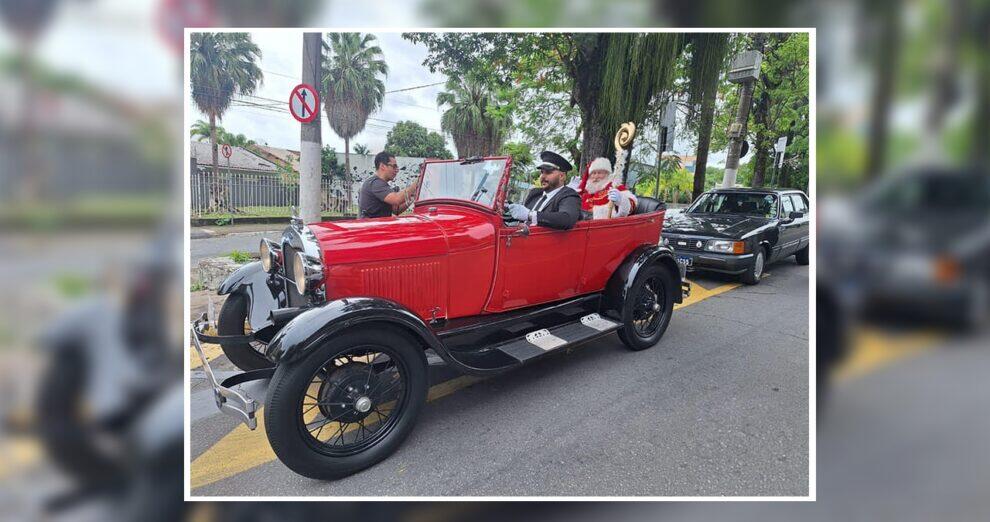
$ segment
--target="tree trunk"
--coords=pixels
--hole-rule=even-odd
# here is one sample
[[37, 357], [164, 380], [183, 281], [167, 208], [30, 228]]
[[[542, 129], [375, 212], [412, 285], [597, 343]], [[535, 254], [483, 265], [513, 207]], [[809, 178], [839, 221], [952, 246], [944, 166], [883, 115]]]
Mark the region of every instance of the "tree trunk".
[[753, 143], [755, 152], [753, 177], [750, 185], [755, 188], [763, 186], [766, 175], [768, 160], [767, 128], [770, 98], [769, 100], [769, 87], [764, 83], [756, 106], [755, 121], [757, 128], [757, 132]]
[[696, 151], [696, 162], [692, 195], [692, 200], [696, 199], [704, 192], [705, 188], [707, 162], [710, 144], [715, 111], [715, 94], [713, 91], [710, 96], [703, 100], [700, 115], [700, 125], [698, 143]]
[[350, 213], [350, 209], [352, 205], [352, 194], [353, 178], [349, 158], [349, 138], [344, 136], [345, 146], [345, 173], [346, 195], [346, 203], [347, 207], [345, 210], [345, 215]]
[[[973, 120], [973, 130], [970, 145], [970, 157], [973, 163], [982, 167], [985, 174], [990, 173], [990, 62], [984, 59], [978, 64], [977, 75], [977, 89], [975, 90], [977, 98], [975, 113]], [[986, 57], [990, 51], [990, 32], [985, 31], [977, 36], [978, 42], [979, 56]], [[984, 4], [982, 16], [978, 18], [984, 21], [983, 27], [986, 27], [986, 22], [990, 22], [990, 6]]]
[[900, 50], [901, 31], [900, 22], [901, 9], [898, 1], [881, 11], [881, 22], [879, 44], [876, 60], [876, 82], [873, 96], [868, 135], [868, 147], [865, 179], [878, 177], [884, 168], [886, 158], [890, 116], [895, 77]]

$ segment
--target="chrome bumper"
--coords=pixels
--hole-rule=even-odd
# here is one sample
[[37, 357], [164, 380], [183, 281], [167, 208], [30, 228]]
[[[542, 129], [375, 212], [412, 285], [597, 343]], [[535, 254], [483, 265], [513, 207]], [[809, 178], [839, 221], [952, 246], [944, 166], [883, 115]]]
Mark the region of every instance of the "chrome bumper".
[[[250, 371], [234, 375], [219, 383], [202, 348], [201, 341], [216, 342], [227, 337], [210, 336], [204, 332], [210, 325], [205, 313], [203, 316], [195, 321], [191, 328], [194, 347], [199, 357], [213, 391], [215, 403], [220, 411], [235, 418], [252, 430], [256, 429], [257, 425], [256, 413], [260, 407], [258, 401], [246, 394], [232, 388], [237, 385], [252, 381], [271, 378], [275, 368], [270, 368]], [[250, 336], [229, 336], [233, 339]]]

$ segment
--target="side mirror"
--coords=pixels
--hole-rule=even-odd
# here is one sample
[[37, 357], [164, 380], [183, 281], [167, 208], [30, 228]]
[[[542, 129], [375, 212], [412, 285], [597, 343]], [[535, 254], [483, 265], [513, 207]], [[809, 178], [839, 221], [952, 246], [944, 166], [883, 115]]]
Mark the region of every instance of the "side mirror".
[[804, 213], [799, 211], [793, 211], [788, 215], [789, 219], [793, 220], [801, 218], [804, 216]]

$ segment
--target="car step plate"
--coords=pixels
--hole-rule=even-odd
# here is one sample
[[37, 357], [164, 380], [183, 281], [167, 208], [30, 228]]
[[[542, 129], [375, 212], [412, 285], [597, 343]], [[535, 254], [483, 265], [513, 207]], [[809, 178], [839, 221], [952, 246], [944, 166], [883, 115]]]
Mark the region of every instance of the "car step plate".
[[551, 334], [548, 329], [542, 329], [530, 333], [526, 335], [526, 340], [530, 343], [546, 351], [548, 351], [566, 344], [568, 342]]
[[586, 326], [602, 332], [613, 329], [618, 326], [616, 323], [603, 318], [597, 313], [594, 313], [584, 316], [580, 319], [581, 323]]

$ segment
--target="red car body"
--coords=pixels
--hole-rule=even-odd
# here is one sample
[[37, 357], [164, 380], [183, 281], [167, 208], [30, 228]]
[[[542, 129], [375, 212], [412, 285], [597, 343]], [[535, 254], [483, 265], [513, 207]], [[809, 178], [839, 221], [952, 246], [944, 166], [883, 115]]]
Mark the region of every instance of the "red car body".
[[[460, 200], [428, 199], [418, 201], [412, 215], [344, 221], [315, 223], [308, 226], [319, 242], [324, 270], [327, 299], [362, 296], [388, 299], [405, 307], [425, 321], [456, 318], [504, 312], [602, 291], [615, 269], [639, 245], [658, 243], [665, 211], [606, 220], [580, 221], [571, 230], [556, 230], [538, 226], [532, 227], [528, 236], [517, 236], [518, 227], [505, 224], [499, 204], [492, 208]], [[508, 183], [510, 166], [508, 162], [500, 188]], [[425, 162], [423, 170], [431, 163], [444, 163], [438, 160]]]

